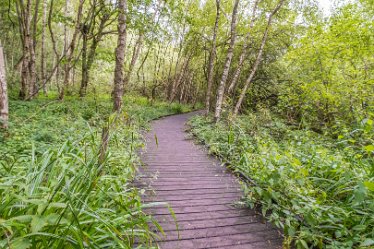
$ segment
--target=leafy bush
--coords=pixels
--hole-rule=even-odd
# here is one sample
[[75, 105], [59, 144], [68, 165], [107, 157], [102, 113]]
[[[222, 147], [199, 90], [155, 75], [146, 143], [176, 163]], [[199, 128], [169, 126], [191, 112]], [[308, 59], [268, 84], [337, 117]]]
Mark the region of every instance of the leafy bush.
[[174, 110], [176, 114], [177, 112], [178, 114], [183, 113], [183, 106], [181, 104], [173, 103], [172, 106], [173, 112]]
[[216, 154], [229, 164], [234, 171], [239, 172], [252, 180], [252, 184], [245, 185], [245, 201], [251, 207], [260, 205], [264, 216], [284, 230], [288, 242], [293, 241], [297, 248], [338, 248], [369, 247], [374, 245], [374, 180], [373, 167], [374, 163], [372, 149], [373, 141], [372, 137], [373, 125], [368, 126], [367, 122], [361, 129], [371, 132], [360, 138], [366, 142], [365, 146], [351, 146], [357, 141], [351, 141], [343, 135], [337, 141], [327, 136], [323, 136], [308, 130], [299, 130], [294, 127], [287, 127], [281, 120], [271, 116], [267, 112], [240, 117], [235, 123], [228, 123], [222, 122], [216, 125], [209, 118], [197, 117], [190, 121], [192, 132], [203, 142], [209, 146], [210, 152]]
[[290, 121], [294, 119], [303, 125], [318, 128], [326, 126], [352, 127], [366, 117], [374, 118], [373, 85], [374, 59], [371, 52], [374, 48], [372, 21], [368, 16], [373, 16], [373, 8], [372, 1], [353, 1], [335, 9], [328, 20], [314, 19], [302, 35], [287, 49], [287, 53], [276, 63], [283, 68], [284, 75], [289, 81], [279, 84], [279, 102], [278, 109], [282, 109]]

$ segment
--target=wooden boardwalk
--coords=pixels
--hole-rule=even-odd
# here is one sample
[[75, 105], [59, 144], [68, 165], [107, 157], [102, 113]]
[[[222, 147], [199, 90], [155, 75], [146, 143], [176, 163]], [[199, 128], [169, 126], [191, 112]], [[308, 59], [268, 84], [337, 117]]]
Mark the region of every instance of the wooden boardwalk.
[[147, 212], [155, 217], [165, 232], [158, 240], [159, 247], [163, 249], [213, 248], [246, 249], [281, 248], [282, 240], [279, 231], [266, 222], [252, 210], [235, 205], [242, 195], [239, 184], [235, 178], [219, 165], [218, 161], [208, 156], [203, 148], [187, 138], [187, 134], [184, 131], [186, 122], [194, 113], [171, 116], [153, 122], [151, 131], [146, 134], [147, 144], [146, 150], [140, 153], [145, 166], [141, 171], [138, 183], [146, 190], [143, 197], [144, 202], [166, 202], [170, 204], [177, 220], [178, 228], [168, 208], [164, 205], [148, 208]]

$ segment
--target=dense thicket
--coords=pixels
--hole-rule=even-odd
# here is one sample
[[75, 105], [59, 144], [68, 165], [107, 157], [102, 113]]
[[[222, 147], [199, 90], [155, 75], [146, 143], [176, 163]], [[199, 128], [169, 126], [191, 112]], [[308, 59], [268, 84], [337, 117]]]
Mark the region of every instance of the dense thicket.
[[[261, 203], [280, 227], [284, 228], [290, 241], [296, 241], [299, 247], [367, 246], [374, 245], [372, 227], [368, 223], [372, 217], [373, 168], [374, 64], [374, 6], [372, 0], [337, 1], [329, 12], [322, 12], [317, 1], [309, 0], [206, 0], [170, 0], [10, 0], [0, 2], [0, 62], [0, 125], [7, 150], [15, 158], [21, 151], [12, 150], [12, 141], [18, 137], [19, 122], [39, 122], [32, 119], [19, 119], [24, 105], [28, 108], [42, 99], [61, 101], [63, 113], [77, 112], [69, 107], [88, 102], [95, 101], [95, 115], [100, 115], [98, 103], [105, 102], [105, 111], [99, 122], [93, 121], [97, 133], [108, 122], [110, 111], [116, 111], [115, 117], [131, 114], [130, 106], [123, 103], [123, 96], [133, 95], [146, 97], [146, 103], [140, 105], [147, 111], [156, 111], [165, 107], [156, 106], [159, 100], [194, 106], [204, 103], [208, 119], [194, 121], [195, 134], [211, 146], [216, 144], [220, 156], [239, 167], [250, 178], [252, 174], [261, 191], [251, 192], [250, 204]], [[300, 220], [287, 219], [287, 215], [293, 211], [289, 203], [300, 202], [300, 193], [291, 192], [286, 198], [285, 192], [296, 186], [313, 201], [331, 197], [331, 209], [340, 208], [336, 220], [325, 213], [327, 207], [307, 207], [296, 212], [298, 216], [325, 209], [306, 222], [314, 227], [317, 219], [339, 224], [344, 227], [334, 234], [328, 227], [304, 230]], [[21, 168], [34, 167], [32, 174], [44, 174], [43, 161], [61, 165], [58, 158], [52, 160], [60, 151], [47, 151], [37, 161], [24, 160]], [[35, 243], [14, 236], [28, 236], [23, 221], [16, 220], [17, 233], [11, 229], [0, 234], [2, 243]], [[275, 185], [285, 202], [281, 208], [265, 203], [270, 200], [264, 190], [266, 185]], [[265, 113], [264, 125], [273, 126], [270, 132], [253, 125], [246, 126], [241, 120]], [[73, 137], [72, 148], [61, 147], [61, 151], [77, 155], [69, 159], [73, 162], [86, 154], [73, 146], [86, 143], [85, 139]], [[27, 141], [31, 135], [47, 140], [54, 140], [41, 128], [27, 132], [21, 132], [21, 137]], [[10, 178], [15, 171], [7, 170], [13, 163], [6, 159], [2, 166]], [[95, 153], [104, 154], [93, 150], [89, 155], [93, 164], [102, 162]], [[34, 222], [35, 231], [40, 232], [44, 226], [35, 228], [36, 218], [26, 216], [24, 222]], [[1, 217], [9, 219], [12, 210], [5, 206]], [[104, 101], [102, 96], [110, 96], [112, 103], [111, 107]], [[225, 128], [236, 126], [226, 139]], [[248, 162], [261, 166], [263, 170], [250, 168]], [[297, 175], [301, 172], [306, 187], [301, 185]], [[60, 111], [51, 110], [53, 117], [58, 119]], [[180, 112], [182, 107], [178, 104], [171, 112]], [[109, 201], [104, 198], [98, 205], [106, 206]], [[104, 134], [100, 145], [108, 146]], [[338, 164], [344, 164], [339, 172], [334, 171]], [[11, 102], [8, 122], [8, 94]], [[326, 183], [336, 184], [333, 192]], [[274, 183], [280, 179], [285, 180], [285, 185]], [[231, 154], [224, 153], [227, 143]], [[248, 137], [258, 134], [258, 141]], [[292, 170], [304, 165], [306, 170]], [[342, 177], [343, 171], [350, 171], [347, 176]], [[29, 156], [36, 152], [28, 148]], [[88, 129], [83, 121], [79, 126]], [[91, 143], [98, 146], [99, 140]], [[4, 187], [2, 195], [8, 192]], [[132, 245], [131, 238], [126, 245]], [[233, 141], [240, 144], [232, 146]], [[23, 171], [25, 179], [29, 176]], [[47, 174], [60, 173], [51, 171]]]

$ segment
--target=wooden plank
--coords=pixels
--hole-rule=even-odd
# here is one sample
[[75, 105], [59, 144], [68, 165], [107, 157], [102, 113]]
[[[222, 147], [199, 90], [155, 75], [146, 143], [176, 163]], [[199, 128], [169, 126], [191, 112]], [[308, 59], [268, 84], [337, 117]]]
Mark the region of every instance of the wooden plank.
[[275, 239], [271, 238], [258, 238], [257, 241], [255, 239], [248, 241], [248, 237], [252, 235], [243, 234], [235, 235], [224, 237], [223, 236], [217, 240], [216, 238], [201, 239], [191, 240], [184, 240], [176, 241], [160, 242], [158, 243], [161, 249], [182, 249], [186, 248], [203, 249], [217, 248], [228, 249], [281, 249], [282, 242], [279, 238]]
[[214, 190], [223, 190], [221, 191], [232, 189], [240, 189], [239, 187], [231, 185], [221, 185], [223, 186], [216, 184], [209, 184], [205, 185], [201, 185], [199, 186], [195, 185], [187, 186], [189, 185], [175, 186], [157, 186], [157, 188], [154, 188], [158, 191], [182, 191], [180, 192], [191, 190], [209, 190], [207, 189]]
[[[238, 209], [234, 207], [229, 205], [219, 204], [215, 204], [213, 205], [201, 205], [192, 207], [186, 206], [176, 207], [172, 207], [174, 213], [178, 214], [185, 213], [196, 213], [213, 212], [229, 210], [233, 210]], [[160, 207], [155, 207], [147, 208], [147, 212], [148, 212], [153, 215], [160, 214], [170, 214], [170, 213], [169, 209], [164, 206], [158, 206]]]
[[[186, 240], [205, 241], [204, 238], [209, 238], [209, 246], [211, 247], [218, 246], [222, 246], [218, 242], [222, 242], [222, 237], [224, 237], [226, 241], [228, 239], [232, 242], [229, 244], [235, 244], [235, 240], [230, 239], [227, 237], [240, 237], [242, 242], [243, 240], [247, 243], [252, 242], [265, 241], [272, 238], [280, 238], [277, 230], [268, 228], [264, 224], [260, 223], [251, 223], [253, 224], [235, 225], [223, 227], [209, 228], [196, 229], [192, 230], [174, 231], [169, 231], [158, 241], [168, 242], [166, 241]], [[217, 241], [216, 245], [213, 241]], [[207, 247], [208, 245], [203, 245]]]
[[[214, 205], [221, 204], [230, 205], [234, 205], [236, 200], [230, 197], [228, 198], [212, 199], [208, 199], [192, 200], [188, 201], [182, 200], [183, 201], [176, 200], [178, 201], [167, 201], [168, 204], [172, 207], [192, 207], [205, 205]], [[146, 203], [151, 203], [155, 201], [150, 201], [148, 202], [143, 202]]]
[[246, 217], [241, 216], [237, 217], [228, 217], [212, 219], [196, 220], [187, 220], [181, 221], [177, 220], [177, 222], [158, 222], [159, 225], [161, 225], [164, 231], [186, 230], [190, 230], [207, 228], [228, 227], [226, 226], [240, 225], [256, 223], [261, 223], [262, 219], [258, 216], [248, 216]]
[[218, 193], [202, 194], [192, 195], [194, 194], [186, 195], [176, 195], [172, 194], [168, 195], [145, 195], [142, 199], [143, 201], [147, 202], [158, 201], [156, 200], [163, 201], [188, 201], [192, 200], [211, 199], [217, 199], [217, 201], [221, 198], [230, 198], [239, 199], [243, 196], [242, 195], [236, 191], [232, 192], [226, 193]]
[[185, 213], [179, 214], [175, 214], [175, 217], [170, 214], [157, 215], [153, 215], [153, 218], [160, 222], [175, 222], [175, 221], [174, 217], [179, 222], [186, 221], [192, 221], [197, 220], [195, 221], [210, 219], [232, 218], [237, 217], [244, 217], [242, 218], [250, 217], [258, 215], [253, 211], [245, 209], [240, 209], [242, 210], [226, 210], [213, 212], [191, 213], [183, 214]]

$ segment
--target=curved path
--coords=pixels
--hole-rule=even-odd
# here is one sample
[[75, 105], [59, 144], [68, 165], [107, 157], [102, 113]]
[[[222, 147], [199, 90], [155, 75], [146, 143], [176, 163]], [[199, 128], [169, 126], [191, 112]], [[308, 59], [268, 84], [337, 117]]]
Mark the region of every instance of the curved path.
[[165, 234], [159, 234], [158, 245], [163, 249], [192, 249], [207, 248], [248, 249], [281, 248], [282, 241], [279, 232], [266, 222], [252, 210], [234, 204], [242, 197], [242, 192], [236, 178], [227, 172], [220, 166], [219, 161], [207, 155], [203, 147], [195, 144], [185, 133], [185, 122], [197, 112], [179, 115], [171, 116], [153, 122], [151, 131], [146, 134], [147, 144], [147, 149], [140, 154], [145, 165], [142, 170], [138, 183], [146, 190], [143, 197], [144, 202], [168, 202], [176, 216], [171, 215], [168, 207], [164, 205], [148, 208], [147, 212], [154, 216], [163, 229]]

